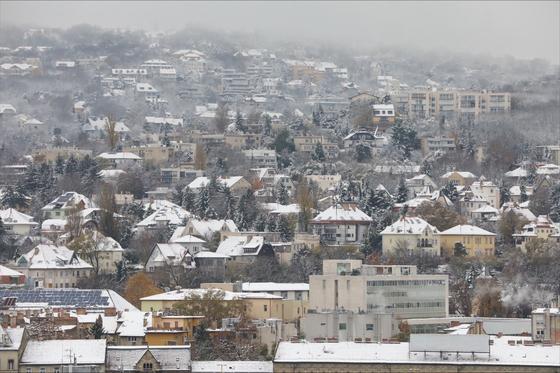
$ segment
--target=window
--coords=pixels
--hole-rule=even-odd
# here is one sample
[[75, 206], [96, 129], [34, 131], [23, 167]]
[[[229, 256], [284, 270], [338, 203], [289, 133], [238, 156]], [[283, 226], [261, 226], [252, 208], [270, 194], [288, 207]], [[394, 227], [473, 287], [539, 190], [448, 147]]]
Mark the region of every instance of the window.
[[46, 373], [46, 368], [40, 368], [39, 373]]
[[151, 363], [145, 363], [143, 364], [143, 368], [146, 372], [146, 370], [152, 370], [153, 368], [153, 364]]
[[31, 368], [27, 368], [26, 371], [26, 373], [32, 373], [32, 369]]
[[54, 368], [54, 373], [60, 373], [60, 368]]
[[373, 331], [374, 329], [374, 324], [366, 324], [366, 331]]
[[14, 361], [15, 360], [11, 359], [9, 360], [8, 361], [8, 369], [13, 370], [14, 368]]
[[346, 330], [347, 326], [346, 323], [339, 323], [339, 330]]
[[267, 305], [263, 305], [264, 312], [267, 312], [268, 310], [268, 306]]

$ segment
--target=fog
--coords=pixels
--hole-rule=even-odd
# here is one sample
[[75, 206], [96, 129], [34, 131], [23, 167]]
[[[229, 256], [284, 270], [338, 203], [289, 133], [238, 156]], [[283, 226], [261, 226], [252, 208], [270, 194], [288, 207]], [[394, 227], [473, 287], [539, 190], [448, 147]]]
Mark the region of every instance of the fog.
[[10, 25], [49, 27], [67, 27], [84, 23], [113, 28], [142, 29], [153, 31], [173, 31], [189, 26], [194, 26], [223, 31], [239, 31], [276, 39], [317, 41], [340, 44], [360, 48], [373, 48], [383, 46], [412, 47], [423, 50], [445, 50], [497, 56], [508, 55], [525, 59], [541, 58], [555, 64], [560, 63], [560, 1], [533, 2], [507, 1], [489, 2], [349, 2], [175, 2], [88, 2], [84, 1], [42, 2], [27, 1], [23, 2], [0, 1], [0, 27]]

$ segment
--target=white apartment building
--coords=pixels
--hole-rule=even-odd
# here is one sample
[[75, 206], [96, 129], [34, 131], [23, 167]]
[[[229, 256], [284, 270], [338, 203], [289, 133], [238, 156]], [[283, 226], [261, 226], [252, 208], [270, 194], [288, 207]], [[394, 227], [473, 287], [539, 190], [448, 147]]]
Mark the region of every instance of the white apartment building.
[[361, 260], [323, 260], [323, 275], [312, 275], [309, 280], [310, 290], [309, 312], [321, 312], [343, 310], [359, 313], [363, 312], [379, 314], [391, 314], [396, 318], [435, 317], [448, 317], [448, 275], [418, 275], [416, 266], [390, 265], [363, 265]]

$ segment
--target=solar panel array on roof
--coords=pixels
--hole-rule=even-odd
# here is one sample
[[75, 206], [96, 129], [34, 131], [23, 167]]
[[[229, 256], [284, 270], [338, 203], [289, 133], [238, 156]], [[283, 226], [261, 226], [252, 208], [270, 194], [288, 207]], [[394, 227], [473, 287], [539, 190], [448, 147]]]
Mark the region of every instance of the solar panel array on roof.
[[109, 297], [102, 290], [96, 289], [57, 289], [36, 289], [34, 290], [0, 290], [0, 298], [6, 298], [8, 297], [17, 298], [17, 303], [46, 303], [52, 306], [70, 306], [87, 308], [97, 306], [110, 306]]

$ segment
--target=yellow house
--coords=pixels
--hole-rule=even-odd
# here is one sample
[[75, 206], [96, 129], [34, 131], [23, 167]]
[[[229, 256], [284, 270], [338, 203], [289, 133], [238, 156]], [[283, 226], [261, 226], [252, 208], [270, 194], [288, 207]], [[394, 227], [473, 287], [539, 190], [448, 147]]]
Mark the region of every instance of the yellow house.
[[[283, 319], [282, 297], [265, 293], [243, 293], [239, 292], [223, 291], [224, 295], [224, 301], [241, 300], [245, 302], [246, 311], [248, 319], [270, 319], [272, 318]], [[191, 295], [203, 296], [210, 290], [217, 290], [215, 289], [179, 289], [168, 292], [141, 298], [141, 310], [145, 312], [149, 312], [172, 311], [174, 305], [184, 300]]]
[[443, 255], [453, 256], [456, 243], [461, 243], [467, 251], [467, 256], [471, 257], [478, 256], [493, 256], [495, 253], [495, 234], [475, 226], [469, 225], [458, 225], [440, 233], [441, 250]]
[[147, 345], [187, 345], [194, 340], [193, 335], [194, 328], [201, 323], [205, 316], [166, 316], [158, 314], [152, 316], [152, 323], [151, 327], [148, 327], [145, 333], [145, 340]]
[[456, 186], [469, 186], [477, 179], [475, 175], [470, 172], [464, 171], [450, 171], [440, 177], [445, 183], [450, 182]]

